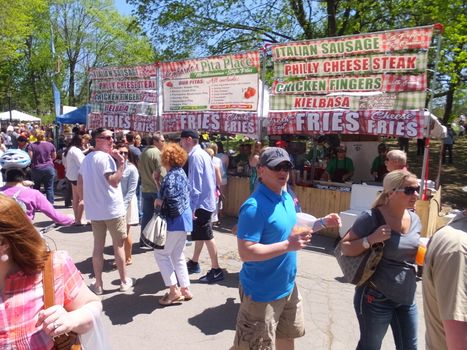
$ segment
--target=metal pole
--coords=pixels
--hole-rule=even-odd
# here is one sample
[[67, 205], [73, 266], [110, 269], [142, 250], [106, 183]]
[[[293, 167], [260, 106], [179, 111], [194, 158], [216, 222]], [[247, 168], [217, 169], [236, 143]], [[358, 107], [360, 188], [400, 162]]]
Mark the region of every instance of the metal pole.
[[262, 51], [263, 55], [261, 65], [260, 83], [262, 84], [261, 89], [261, 98], [259, 102], [259, 107], [257, 115], [258, 115], [258, 126], [259, 130], [257, 130], [258, 139], [261, 141], [264, 137], [263, 132], [263, 123], [267, 116], [264, 116], [264, 98], [267, 91], [265, 83], [267, 52], [269, 45], [264, 45], [260, 52]]
[[425, 126], [424, 130], [426, 139], [423, 159], [421, 177], [421, 187], [419, 195], [419, 200], [425, 197], [423, 195], [425, 191], [425, 176], [427, 171], [427, 167], [429, 156], [429, 143], [430, 125], [432, 105], [433, 95], [436, 84], [436, 78], [438, 70], [438, 66], [441, 48], [441, 43], [442, 39], [441, 32], [438, 32], [437, 37], [437, 41], [435, 59], [435, 65], [433, 71], [433, 76], [430, 83], [430, 87], [429, 92], [430, 96], [428, 104], [428, 112], [425, 118]]

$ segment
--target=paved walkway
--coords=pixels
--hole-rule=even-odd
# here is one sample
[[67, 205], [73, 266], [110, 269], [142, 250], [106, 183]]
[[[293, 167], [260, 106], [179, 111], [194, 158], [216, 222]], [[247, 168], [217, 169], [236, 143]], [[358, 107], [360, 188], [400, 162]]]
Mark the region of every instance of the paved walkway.
[[[162, 296], [165, 288], [152, 252], [140, 250], [137, 243], [133, 246], [133, 263], [129, 268], [129, 275], [138, 279], [133, 292], [125, 294], [118, 292], [119, 282], [117, 271], [113, 271], [111, 264], [113, 258], [110, 237], [107, 235], [107, 246], [105, 250], [104, 285], [105, 292], [102, 298], [104, 313], [104, 324], [114, 350], [168, 349], [173, 350], [217, 350], [230, 349], [234, 336], [236, 315], [239, 307], [238, 288], [238, 276], [241, 265], [236, 246], [236, 239], [229, 230], [235, 222], [233, 218], [227, 218], [221, 227], [217, 228], [215, 235], [219, 251], [219, 260], [226, 273], [226, 279], [218, 284], [208, 285], [198, 283], [197, 279], [201, 274], [191, 275], [193, 300], [176, 306], [162, 307], [158, 304], [158, 298]], [[355, 349], [359, 336], [358, 325], [352, 305], [354, 286], [338, 281], [341, 274], [332, 252], [333, 240], [325, 236], [315, 235], [309, 248], [300, 252], [297, 281], [305, 304], [306, 335], [296, 341], [296, 350], [316, 350], [325, 349], [334, 350]], [[91, 282], [92, 266], [91, 259], [93, 240], [90, 226], [61, 228], [48, 234], [58, 248], [69, 251], [89, 286]], [[421, 283], [416, 294], [419, 307], [419, 348], [424, 349], [424, 333], [425, 329], [421, 299]], [[390, 329], [385, 338], [382, 349], [387, 350], [395, 349]], [[202, 275], [209, 267], [209, 258], [205, 248], [201, 256]], [[36, 226], [42, 227], [51, 223], [40, 212], [35, 219]], [[133, 227], [132, 236], [135, 242], [139, 240], [139, 227]], [[191, 257], [192, 247], [187, 247], [186, 254]], [[70, 214], [72, 209], [60, 209]], [[57, 202], [59, 209], [62, 202]]]

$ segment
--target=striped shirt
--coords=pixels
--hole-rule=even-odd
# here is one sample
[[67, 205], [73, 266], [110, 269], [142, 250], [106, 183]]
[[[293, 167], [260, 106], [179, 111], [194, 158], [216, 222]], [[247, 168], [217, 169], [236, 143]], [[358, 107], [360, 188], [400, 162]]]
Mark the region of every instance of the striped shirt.
[[[35, 275], [26, 275], [21, 271], [7, 277], [4, 290], [0, 295], [0, 349], [5, 350], [50, 350], [53, 346], [52, 338], [45, 334], [41, 327], [36, 327], [39, 312], [44, 308], [43, 293], [43, 285], [42, 272]], [[84, 282], [80, 273], [77, 269], [68, 253], [58, 250], [54, 255], [53, 266], [54, 272], [55, 304], [65, 306], [77, 296]]]

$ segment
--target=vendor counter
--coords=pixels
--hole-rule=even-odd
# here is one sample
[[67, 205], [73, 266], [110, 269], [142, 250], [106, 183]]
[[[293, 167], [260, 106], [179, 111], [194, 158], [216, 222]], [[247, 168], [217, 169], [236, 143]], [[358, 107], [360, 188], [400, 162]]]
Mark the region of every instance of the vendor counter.
[[[344, 214], [342, 215], [345, 226], [340, 230], [346, 232], [360, 212], [366, 209], [366, 206], [371, 206], [376, 197], [379, 187], [371, 192], [371, 199], [367, 194], [365, 200], [369, 202], [362, 209], [358, 205], [355, 209], [351, 203], [352, 189], [358, 188], [360, 190], [367, 185], [353, 185], [350, 183], [335, 183], [331, 182], [315, 181], [313, 187], [296, 185], [294, 190], [302, 207], [302, 211], [313, 215], [316, 217], [321, 217], [332, 212]], [[240, 176], [229, 176], [228, 181], [226, 199], [223, 209], [226, 215], [237, 217], [239, 212], [239, 208], [250, 195], [249, 188], [249, 178]], [[421, 235], [425, 237], [430, 237], [437, 229], [438, 214], [440, 209], [440, 204], [441, 188], [428, 200], [419, 200], [416, 204], [416, 212], [420, 217], [422, 224], [422, 230]], [[339, 233], [339, 229], [328, 229], [319, 232], [334, 237], [338, 237]]]

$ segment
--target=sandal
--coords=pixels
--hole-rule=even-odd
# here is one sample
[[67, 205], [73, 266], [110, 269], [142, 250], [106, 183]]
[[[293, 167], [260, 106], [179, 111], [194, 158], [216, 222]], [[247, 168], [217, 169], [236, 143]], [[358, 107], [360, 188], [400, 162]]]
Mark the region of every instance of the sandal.
[[159, 300], [159, 304], [164, 306], [173, 305], [178, 305], [182, 303], [182, 301], [184, 301], [186, 300], [184, 296], [182, 295], [178, 296], [173, 299], [170, 299], [169, 293], [167, 293], [160, 299]]

